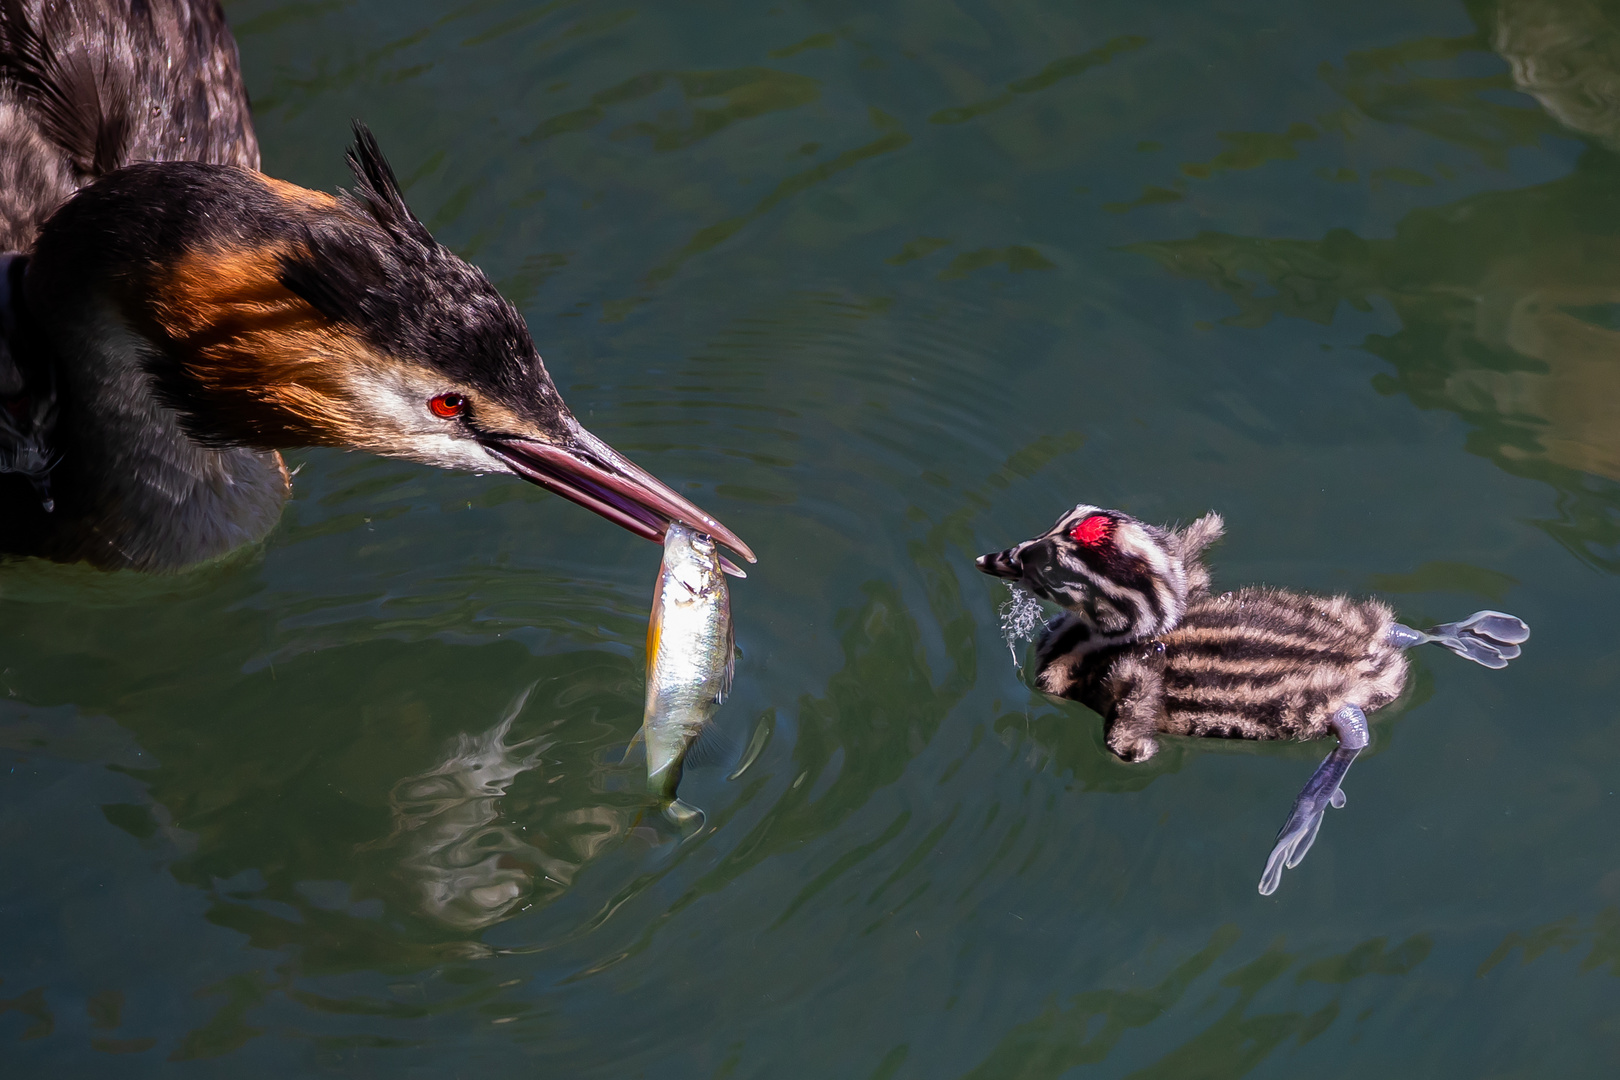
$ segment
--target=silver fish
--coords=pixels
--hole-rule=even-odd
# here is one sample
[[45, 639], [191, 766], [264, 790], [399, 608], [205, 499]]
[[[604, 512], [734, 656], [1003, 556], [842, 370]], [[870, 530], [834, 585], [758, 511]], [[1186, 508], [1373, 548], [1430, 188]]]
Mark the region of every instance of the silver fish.
[[687, 752], [730, 691], [734, 665], [734, 636], [723, 560], [713, 539], [673, 523], [668, 531], [647, 637], [647, 687], [642, 733], [646, 741], [649, 792], [665, 801], [665, 815], [678, 825], [701, 824], [702, 812], [675, 798]]

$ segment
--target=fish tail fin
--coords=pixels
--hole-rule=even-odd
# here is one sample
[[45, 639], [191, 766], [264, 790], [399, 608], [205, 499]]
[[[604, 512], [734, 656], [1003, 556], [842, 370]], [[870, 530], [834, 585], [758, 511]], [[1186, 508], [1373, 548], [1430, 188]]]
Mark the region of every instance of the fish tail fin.
[[684, 839], [690, 839], [702, 830], [706, 822], [706, 815], [704, 811], [675, 797], [663, 807], [663, 815], [667, 821], [679, 828]]

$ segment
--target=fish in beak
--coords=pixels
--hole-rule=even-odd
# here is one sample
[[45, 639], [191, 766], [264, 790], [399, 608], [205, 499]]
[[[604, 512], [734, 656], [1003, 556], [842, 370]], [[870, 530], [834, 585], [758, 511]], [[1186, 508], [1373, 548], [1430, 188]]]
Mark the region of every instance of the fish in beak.
[[[750, 563], [758, 561], [754, 553], [734, 532], [574, 422], [561, 443], [507, 435], [481, 435], [478, 440], [486, 452], [514, 474], [572, 501], [649, 540], [662, 543], [672, 521], [711, 537]], [[735, 576], [747, 576], [733, 562], [722, 557], [722, 568]]]

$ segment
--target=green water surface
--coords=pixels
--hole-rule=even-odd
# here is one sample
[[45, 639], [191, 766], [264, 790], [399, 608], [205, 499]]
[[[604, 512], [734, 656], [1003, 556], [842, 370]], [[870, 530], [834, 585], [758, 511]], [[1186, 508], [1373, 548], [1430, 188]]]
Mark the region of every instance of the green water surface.
[[[1620, 225], [1620, 10], [1582, 0], [684, 2], [229, 1], [268, 173], [315, 188], [341, 185], [349, 118], [371, 123], [421, 218], [519, 305], [562, 392], [586, 425], [739, 531], [761, 560], [733, 590], [740, 660], [720, 722], [736, 754], [763, 727], [764, 751], [735, 781], [732, 761], [690, 769], [681, 791], [713, 828], [684, 845], [649, 827], [630, 741], [642, 718], [642, 647], [659, 549], [515, 478], [462, 476], [336, 450], [293, 453], [296, 497], [268, 542], [221, 565], [171, 578], [21, 562], [0, 567], [0, 1072], [7, 1076], [872, 1078], [1611, 1077], [1620, 1068]], [[1030, 536], [1081, 499], [1164, 522], [1222, 510], [1230, 535], [1213, 553], [1216, 582], [1380, 593], [1417, 625], [1500, 607], [1534, 626], [1524, 658], [1498, 673], [1425, 649], [1308, 858], [1270, 899], [1254, 889], [1275, 831], [1326, 746], [1168, 743], [1149, 765], [1113, 760], [1094, 713], [1032, 692], [998, 633], [1004, 586], [975, 572], [971, 556]]]

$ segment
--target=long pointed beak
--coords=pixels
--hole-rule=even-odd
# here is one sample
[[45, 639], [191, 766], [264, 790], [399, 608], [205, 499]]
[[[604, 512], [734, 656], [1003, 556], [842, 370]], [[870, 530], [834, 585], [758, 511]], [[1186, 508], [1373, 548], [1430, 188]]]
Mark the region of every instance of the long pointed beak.
[[568, 446], [512, 436], [484, 436], [479, 440], [489, 454], [519, 476], [568, 499], [649, 540], [662, 542], [672, 521], [708, 535], [752, 563], [757, 561], [755, 554], [735, 533], [583, 428], [575, 427]]

